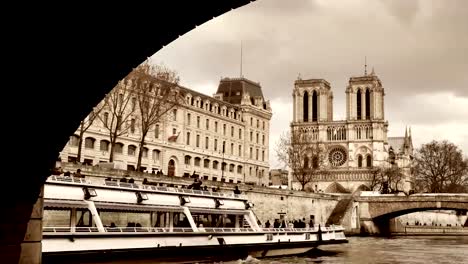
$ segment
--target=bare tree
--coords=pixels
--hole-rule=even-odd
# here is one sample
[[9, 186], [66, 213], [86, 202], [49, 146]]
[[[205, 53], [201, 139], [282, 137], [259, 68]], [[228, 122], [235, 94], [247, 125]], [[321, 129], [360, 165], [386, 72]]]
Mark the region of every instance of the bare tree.
[[132, 85], [130, 79], [126, 77], [115, 86], [110, 93], [107, 94], [103, 102], [104, 106], [103, 113], [98, 116], [106, 130], [108, 130], [110, 142], [110, 149], [109, 162], [113, 162], [115, 145], [118, 138], [128, 132], [129, 129], [135, 125], [133, 120], [131, 120], [136, 110], [136, 106], [133, 100], [134, 97], [133, 90], [128, 88]]
[[403, 171], [400, 167], [395, 165], [385, 168], [381, 167], [375, 168], [372, 172], [373, 177], [371, 181], [370, 188], [372, 190], [379, 190], [380, 192], [385, 194], [390, 193], [397, 193], [402, 190], [401, 188], [405, 177]]
[[82, 148], [82, 146], [84, 134], [90, 127], [99, 116], [99, 115], [102, 110], [104, 105], [100, 103], [95, 107], [94, 107], [92, 111], [85, 119], [80, 122], [79, 131], [78, 151], [77, 158], [78, 162], [81, 162]]
[[185, 101], [178, 88], [179, 78], [175, 72], [163, 66], [157, 65], [152, 65], [146, 61], [129, 74], [129, 78], [132, 79], [132, 85], [128, 89], [132, 89], [138, 103], [140, 135], [139, 146], [139, 150], [136, 170], [140, 171], [141, 164], [147, 133], [158, 123], [165, 117], [170, 110], [175, 108]]
[[445, 140], [443, 141], [434, 141], [422, 145], [417, 151], [415, 157], [415, 165], [413, 168], [413, 172], [415, 176], [415, 185], [416, 191], [436, 193], [449, 192], [464, 191], [468, 185], [468, 159], [464, 158], [461, 150], [454, 144]]
[[302, 190], [304, 190], [306, 185], [311, 182], [315, 181], [318, 175], [328, 173], [325, 167], [326, 153], [326, 148], [324, 144], [318, 140], [314, 140], [311, 134], [299, 130], [291, 132], [288, 132], [282, 135], [277, 143], [276, 152], [278, 159], [291, 169], [293, 177], [301, 184]]

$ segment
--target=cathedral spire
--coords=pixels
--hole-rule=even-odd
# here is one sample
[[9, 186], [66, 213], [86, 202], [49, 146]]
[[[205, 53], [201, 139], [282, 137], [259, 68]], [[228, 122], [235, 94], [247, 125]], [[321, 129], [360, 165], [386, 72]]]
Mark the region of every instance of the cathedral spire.
[[406, 125], [405, 130], [405, 140], [408, 136], [408, 128]]
[[372, 66], [372, 71], [370, 75], [373, 76], [375, 76], [374, 66], [373, 68]]
[[364, 64], [365, 68], [365, 74], [363, 75], [367, 76], [367, 58], [365, 55], [365, 66]]

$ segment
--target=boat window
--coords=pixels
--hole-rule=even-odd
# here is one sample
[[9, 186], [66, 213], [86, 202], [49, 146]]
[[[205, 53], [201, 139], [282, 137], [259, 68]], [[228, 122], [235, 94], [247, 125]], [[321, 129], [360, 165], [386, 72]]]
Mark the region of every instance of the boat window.
[[92, 227], [93, 225], [92, 217], [90, 211], [88, 210], [77, 210], [76, 213], [76, 219], [77, 219], [76, 223], [76, 227]]
[[[232, 228], [236, 227], [236, 215], [221, 214], [209, 213], [203, 213], [191, 212], [193, 218], [195, 222], [196, 226], [203, 225], [203, 227], [218, 228]], [[244, 220], [244, 215], [238, 215], [238, 220], [239, 222], [238, 227], [242, 228]]]
[[168, 212], [152, 212], [152, 221], [151, 226], [154, 227], [165, 227], [169, 226], [169, 219], [170, 213]]
[[176, 227], [185, 227], [189, 228], [191, 227], [189, 221], [187, 217], [184, 213], [180, 213], [176, 212], [175, 214], [174, 212], [173, 226]]
[[43, 226], [46, 227], [69, 227], [70, 225], [70, 210], [53, 210], [45, 209], [43, 213]]
[[104, 210], [100, 209], [99, 212], [102, 223], [104, 227], [146, 227], [150, 226], [150, 222], [151, 216], [150, 212], [126, 212], [111, 210]]

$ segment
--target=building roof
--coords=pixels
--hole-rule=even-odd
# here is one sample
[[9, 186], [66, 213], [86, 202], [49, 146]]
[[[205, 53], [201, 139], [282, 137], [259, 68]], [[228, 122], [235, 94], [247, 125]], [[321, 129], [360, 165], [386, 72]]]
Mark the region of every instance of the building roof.
[[240, 78], [222, 78], [218, 87], [217, 94], [223, 94], [223, 101], [233, 104], [240, 104], [244, 95], [248, 93], [252, 97], [261, 97], [262, 101], [264, 99], [262, 91], [260, 84], [252, 81], [242, 77]]
[[213, 97], [199, 92], [180, 85], [178, 85], [182, 92], [186, 93], [190, 93], [193, 97], [198, 96], [204, 100], [208, 100], [213, 103], [217, 103], [220, 105], [224, 105], [229, 108], [233, 108], [237, 110], [241, 110], [239, 106], [225, 101], [219, 100]]
[[375, 73], [373, 70], [372, 73], [369, 75], [360, 76], [350, 77], [349, 82], [351, 84], [360, 84], [376, 82], [381, 86], [381, 81]]
[[404, 151], [405, 139], [405, 137], [388, 137], [388, 141], [389, 147], [393, 147], [392, 148], [395, 153], [399, 153]]
[[295, 85], [298, 86], [310, 86], [315, 85], [324, 86], [329, 89], [330, 89], [330, 83], [324, 79], [299, 79], [295, 81]]

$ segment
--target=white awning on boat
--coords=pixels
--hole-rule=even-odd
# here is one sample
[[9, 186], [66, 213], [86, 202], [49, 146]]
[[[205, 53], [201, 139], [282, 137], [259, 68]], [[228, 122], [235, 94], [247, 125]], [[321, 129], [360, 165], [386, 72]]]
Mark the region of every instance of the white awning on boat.
[[244, 215], [249, 213], [249, 211], [247, 210], [243, 210], [225, 209], [216, 209], [200, 208], [190, 207], [189, 210], [193, 213], [199, 213], [218, 214], [237, 215]]
[[71, 200], [49, 199], [44, 199], [44, 208], [54, 208], [61, 209], [80, 208], [86, 209], [88, 208], [88, 204], [87, 203], [83, 201]]
[[98, 202], [94, 202], [95, 205], [97, 209], [119, 210], [120, 211], [138, 211], [143, 212], [159, 211], [168, 212], [182, 212], [184, 208], [173, 206], [156, 206], [152, 205], [136, 204], [116, 203]]

